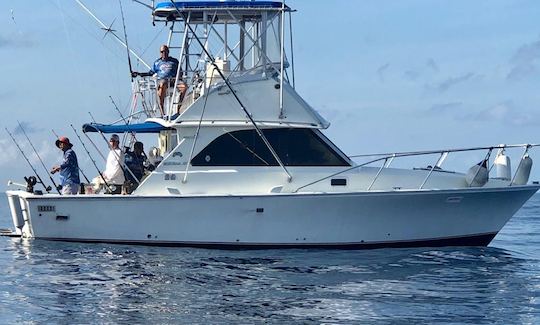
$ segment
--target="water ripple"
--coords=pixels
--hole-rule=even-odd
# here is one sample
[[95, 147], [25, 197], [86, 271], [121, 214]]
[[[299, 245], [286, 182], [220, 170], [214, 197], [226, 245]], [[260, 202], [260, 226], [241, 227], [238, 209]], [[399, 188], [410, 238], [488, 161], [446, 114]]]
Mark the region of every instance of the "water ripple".
[[386, 249], [364, 251], [302, 250], [226, 251], [184, 248], [169, 248], [51, 242], [39, 240], [29, 241], [0, 237], [0, 323], [191, 323], [195, 324], [240, 323], [364, 323], [387, 324], [415, 323], [426, 324], [448, 323], [493, 324], [534, 324], [540, 322], [540, 223], [537, 217], [540, 213], [540, 200], [536, 196], [505, 228], [490, 247]]

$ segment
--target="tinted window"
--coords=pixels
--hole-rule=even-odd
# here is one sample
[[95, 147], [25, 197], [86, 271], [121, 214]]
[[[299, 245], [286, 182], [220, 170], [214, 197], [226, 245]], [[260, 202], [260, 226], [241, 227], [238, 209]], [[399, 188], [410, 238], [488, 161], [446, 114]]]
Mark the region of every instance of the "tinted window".
[[191, 161], [193, 166], [277, 166], [279, 165], [254, 129], [253, 130], [236, 131], [222, 135], [213, 141], [196, 156]]
[[[278, 166], [278, 163], [255, 130], [242, 130], [224, 134], [213, 141], [196, 156], [192, 160], [192, 166]], [[262, 131], [285, 166], [350, 166], [347, 162], [336, 153], [318, 136], [310, 129], [289, 129], [280, 128], [276, 129], [266, 129]]]

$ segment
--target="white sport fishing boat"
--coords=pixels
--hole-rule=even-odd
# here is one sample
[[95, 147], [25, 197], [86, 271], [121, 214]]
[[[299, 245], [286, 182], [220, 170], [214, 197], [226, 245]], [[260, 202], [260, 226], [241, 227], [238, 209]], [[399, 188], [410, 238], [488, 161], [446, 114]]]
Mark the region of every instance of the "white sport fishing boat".
[[[364, 248], [466, 245], [487, 246], [508, 221], [539, 188], [538, 183], [528, 184], [532, 161], [528, 153], [536, 144], [511, 145], [371, 155], [369, 160], [360, 163], [345, 154], [322, 133], [330, 124], [295, 91], [292, 46], [287, 44], [292, 35], [289, 25], [292, 9], [278, 1], [178, 1], [158, 4], [153, 8], [154, 23], [167, 23], [170, 28], [168, 42], [180, 64], [175, 84], [186, 82], [188, 90], [181, 102], [177, 87], [170, 87], [165, 104], [165, 116], [161, 116], [155, 93], [157, 81], [151, 77], [137, 78], [133, 84], [133, 111], [127, 124], [85, 124], [83, 132], [122, 133], [128, 137], [150, 132], [157, 136], [162, 160], [131, 195], [86, 194], [62, 195], [37, 191], [9, 190], [7, 194], [15, 228], [13, 235], [50, 240], [228, 248], [287, 248], [291, 247]], [[482, 162], [470, 161], [471, 169], [463, 174], [442, 168], [447, 157], [482, 150]], [[425, 168], [394, 168], [398, 160], [426, 157]], [[518, 167], [512, 170], [506, 152], [521, 147]]]

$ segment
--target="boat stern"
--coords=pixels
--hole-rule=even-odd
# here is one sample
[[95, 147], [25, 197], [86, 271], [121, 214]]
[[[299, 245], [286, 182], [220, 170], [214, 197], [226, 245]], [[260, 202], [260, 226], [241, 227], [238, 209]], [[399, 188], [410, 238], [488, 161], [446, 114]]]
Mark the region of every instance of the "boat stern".
[[34, 194], [25, 191], [19, 190], [15, 190], [13, 191], [6, 191], [6, 194], [13, 223], [14, 229], [11, 233], [7, 233], [7, 235], [14, 236], [33, 237], [31, 229], [31, 224], [30, 222], [27, 198], [30, 196], [34, 196]]

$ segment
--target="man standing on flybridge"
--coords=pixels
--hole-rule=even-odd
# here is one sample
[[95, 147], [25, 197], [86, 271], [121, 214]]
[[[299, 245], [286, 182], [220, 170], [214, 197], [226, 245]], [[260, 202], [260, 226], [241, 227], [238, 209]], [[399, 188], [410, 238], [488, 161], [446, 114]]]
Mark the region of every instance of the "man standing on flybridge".
[[[151, 70], [147, 73], [133, 72], [132, 77], [141, 76], [150, 76], [156, 74], [158, 81], [158, 86], [157, 93], [159, 100], [159, 106], [162, 115], [165, 115], [164, 110], [164, 101], [166, 96], [166, 92], [169, 86], [174, 87], [179, 64], [178, 60], [169, 56], [169, 47], [163, 44], [160, 48], [160, 57], [155, 61]], [[180, 69], [180, 73], [178, 85], [178, 90], [180, 94], [179, 103], [181, 103], [187, 89], [186, 84], [180, 80], [182, 80], [182, 72]]]

